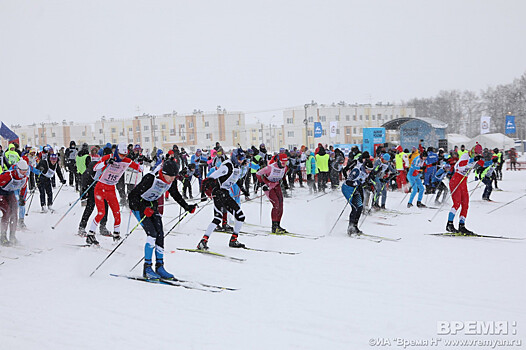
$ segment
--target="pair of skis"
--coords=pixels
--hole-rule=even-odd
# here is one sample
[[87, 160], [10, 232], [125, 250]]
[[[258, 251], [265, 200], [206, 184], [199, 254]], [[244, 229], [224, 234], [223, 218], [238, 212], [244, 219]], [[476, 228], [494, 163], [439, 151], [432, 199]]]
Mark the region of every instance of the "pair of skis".
[[155, 284], [159, 284], [169, 286], [177, 287], [181, 287], [186, 289], [197, 290], [207, 292], [216, 293], [224, 291], [235, 291], [238, 289], [208, 284], [192, 281], [183, 280], [179, 279], [149, 279], [142, 277], [138, 276], [134, 276], [115, 274], [110, 274], [110, 276], [124, 278], [132, 280]]
[[451, 232], [445, 232], [441, 233], [432, 233], [427, 235], [450, 237], [456, 237], [477, 238], [483, 238], [494, 239], [515, 240], [524, 240], [525, 238], [510, 237], [504, 236], [483, 235], [481, 234], [466, 234]]

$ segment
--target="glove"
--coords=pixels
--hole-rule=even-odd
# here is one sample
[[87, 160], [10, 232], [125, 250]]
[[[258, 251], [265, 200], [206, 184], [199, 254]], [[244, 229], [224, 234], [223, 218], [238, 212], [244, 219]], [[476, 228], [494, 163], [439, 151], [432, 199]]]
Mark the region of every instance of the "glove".
[[477, 162], [482, 159], [481, 155], [477, 155], [474, 157], [474, 161]]
[[195, 204], [191, 204], [193, 205], [189, 205], [186, 210], [192, 214], [195, 212], [197, 205]]
[[269, 187], [265, 184], [264, 186], [263, 184], [262, 190], [265, 192], [269, 191]]
[[109, 165], [115, 163], [115, 159], [113, 158], [111, 158], [107, 160], [107, 164]]
[[25, 199], [21, 198], [19, 198], [19, 206], [25, 206], [25, 202], [26, 203]]
[[61, 183], [62, 184], [66, 184], [66, 180], [62, 180]]
[[147, 207], [144, 211], [144, 215], [147, 217], [151, 217], [154, 213], [154, 211], [151, 207]]

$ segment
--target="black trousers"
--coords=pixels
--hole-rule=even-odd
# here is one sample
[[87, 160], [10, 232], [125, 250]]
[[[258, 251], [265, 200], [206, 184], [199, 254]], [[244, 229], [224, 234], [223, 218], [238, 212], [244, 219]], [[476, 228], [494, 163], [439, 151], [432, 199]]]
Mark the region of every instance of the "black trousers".
[[233, 215], [237, 221], [245, 222], [245, 218], [244, 214], [237, 202], [230, 196], [229, 192], [225, 189], [220, 189], [213, 192], [214, 198], [214, 218], [212, 222], [216, 225], [220, 225], [222, 222], [223, 214], [223, 210], [225, 210]]
[[40, 194], [40, 203], [43, 208], [46, 204], [46, 194], [47, 196], [47, 205], [49, 206], [53, 204], [53, 197], [51, 179], [48, 178], [42, 175], [41, 175], [37, 183], [39, 192]]
[[[87, 199], [87, 203], [82, 216], [79, 226], [79, 228], [86, 228], [90, 217], [96, 205], [95, 206], [94, 190], [94, 186], [92, 186], [86, 195]], [[108, 202], [104, 201], [105, 210], [105, 214], [100, 223], [99, 222], [100, 227], [105, 227], [107, 222], [108, 216]]]

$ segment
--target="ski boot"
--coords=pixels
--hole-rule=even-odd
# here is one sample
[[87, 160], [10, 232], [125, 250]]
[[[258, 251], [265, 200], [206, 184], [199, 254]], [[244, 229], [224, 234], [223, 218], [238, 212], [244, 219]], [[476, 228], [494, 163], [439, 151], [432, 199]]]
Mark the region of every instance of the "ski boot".
[[417, 203], [417, 207], [420, 208], [427, 208], [427, 206], [421, 202], [419, 200]]
[[10, 244], [9, 239], [8, 241], [6, 233], [1, 233], [0, 238], [0, 244], [3, 246], [9, 246]]
[[18, 222], [18, 227], [22, 230], [27, 230], [27, 227], [24, 221], [24, 218], [20, 218]]
[[237, 234], [233, 234], [231, 237], [229, 244], [229, 247], [236, 248], [245, 248], [245, 245], [241, 243], [237, 240], [238, 235]]
[[152, 264], [150, 263], [144, 263], [143, 270], [143, 277], [148, 280], [158, 280], [161, 278], [152, 268]]
[[435, 203], [434, 201], [435, 205], [440, 206], [442, 203], [437, 199], [436, 201], [435, 199]]
[[198, 250], [202, 250], [205, 251], [209, 249], [208, 244], [207, 246], [208, 239], [207, 235], [206, 237], [205, 235], [199, 243], [197, 247]]
[[113, 241], [116, 242], [120, 241], [121, 239], [120, 232], [114, 232], [113, 235]]
[[86, 237], [86, 244], [91, 245], [99, 245], [99, 243], [96, 239], [95, 237], [95, 233], [93, 231], [89, 231], [89, 232]]
[[277, 229], [278, 233], [285, 234], [285, 233], [289, 233], [288, 231], [280, 226], [280, 222], [278, 222], [277, 225]]
[[382, 204], [380, 207], [380, 209], [385, 210], [386, 210], [385, 204]]
[[162, 260], [156, 262], [155, 271], [160, 277], [161, 279], [170, 280], [176, 280], [173, 274], [170, 273], [165, 270], [164, 265]]
[[9, 241], [9, 245], [12, 246], [14, 246], [18, 244], [18, 241], [15, 235], [15, 233], [11, 233]]
[[284, 233], [279, 230], [279, 222], [275, 221], [272, 222], [272, 227], [271, 232], [275, 234], [282, 234]]
[[42, 206], [41, 209], [41, 213], [47, 213], [48, 211], [48, 209], [44, 206]]
[[53, 210], [52, 205], [48, 205], [48, 211], [52, 213], [54, 212], [54, 208]]
[[229, 223], [224, 222], [222, 226], [219, 227], [219, 230], [222, 232], [233, 232], [233, 227], [228, 224]]
[[409, 208], [413, 207], [413, 204], [412, 203], [408, 203], [407, 206], [407, 208]]
[[109, 237], [113, 237], [112, 233], [104, 226], [101, 226], [99, 229], [100, 234], [103, 236]]
[[84, 229], [86, 228], [80, 227], [78, 229], [78, 235], [82, 237], [86, 237], [87, 235], [87, 231]]
[[349, 224], [349, 226], [347, 232], [349, 236], [357, 235], [355, 236], [357, 236], [362, 234], [363, 232], [359, 229], [357, 224], [355, 223], [351, 223], [353, 224]]
[[463, 235], [474, 235], [474, 232], [471, 231], [466, 228], [464, 223], [459, 223], [459, 227], [458, 232], [462, 234]]
[[453, 223], [453, 221], [448, 221], [446, 227], [446, 231], [449, 232], [453, 233], [457, 233], [458, 231], [455, 227]]

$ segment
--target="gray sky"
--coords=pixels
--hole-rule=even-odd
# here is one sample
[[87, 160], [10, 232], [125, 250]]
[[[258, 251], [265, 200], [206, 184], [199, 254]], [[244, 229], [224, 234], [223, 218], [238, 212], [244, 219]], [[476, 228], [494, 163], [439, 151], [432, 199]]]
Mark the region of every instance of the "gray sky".
[[[194, 110], [213, 111], [219, 104], [228, 110], [257, 111], [300, 105], [314, 100], [321, 104], [342, 101], [350, 103], [398, 102], [414, 97], [430, 97], [445, 89], [478, 90], [509, 82], [526, 72], [525, 19], [526, 1], [465, 1], [394, 1], [287, 1], [218, 1], [134, 1], [92, 0], [86, 1], [0, 0], [0, 119], [9, 125], [14, 123], [27, 124], [44, 120], [94, 121], [102, 116], [122, 118], [144, 113], [190, 112]], [[274, 111], [258, 115], [264, 118], [282, 112]]]

